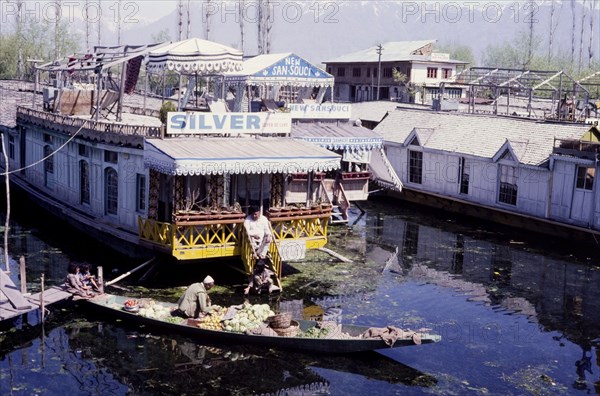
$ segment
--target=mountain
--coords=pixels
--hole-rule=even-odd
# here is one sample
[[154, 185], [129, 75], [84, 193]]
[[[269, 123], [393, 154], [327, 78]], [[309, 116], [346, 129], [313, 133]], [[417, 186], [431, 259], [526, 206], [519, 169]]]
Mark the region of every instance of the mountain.
[[[570, 53], [573, 27], [572, 1], [549, 0], [533, 2], [475, 1], [364, 1], [299, 1], [281, 0], [271, 2], [272, 17], [271, 52], [294, 52], [317, 64], [340, 55], [369, 47], [387, 41], [437, 39], [439, 44], [457, 44], [470, 46], [479, 62], [487, 46], [501, 44], [515, 39], [519, 33], [528, 32], [531, 24], [535, 34], [541, 36], [541, 44], [537, 49], [543, 56], [548, 52], [551, 14], [551, 3], [555, 5], [554, 21], [555, 27], [553, 53]], [[209, 20], [210, 33], [208, 39], [238, 48], [241, 46], [238, 8], [240, 3], [236, 1], [208, 1], [191, 3], [190, 14], [192, 36], [205, 38], [206, 18], [207, 11], [211, 13]], [[583, 59], [587, 60], [590, 30], [590, 17], [594, 21], [593, 43], [594, 59], [600, 62], [600, 4], [596, 4], [595, 11], [590, 8], [591, 1], [583, 2], [579, 0], [574, 3], [575, 11], [575, 58], [578, 59], [582, 14], [587, 15], [584, 22]], [[144, 43], [152, 41], [151, 36], [168, 29], [172, 40], [178, 37], [178, 13], [176, 9], [148, 23], [138, 22], [122, 33], [122, 43]], [[245, 2], [243, 18], [245, 30], [244, 54], [249, 55], [257, 54], [257, 6], [259, 1]], [[103, 41], [116, 37], [115, 29], [107, 30], [103, 33]], [[143, 6], [152, 7], [152, 2], [142, 2]]]

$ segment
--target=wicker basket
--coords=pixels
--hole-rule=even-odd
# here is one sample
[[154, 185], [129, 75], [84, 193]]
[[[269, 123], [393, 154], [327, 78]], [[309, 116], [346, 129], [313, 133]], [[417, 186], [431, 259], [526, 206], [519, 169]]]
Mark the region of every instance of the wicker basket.
[[273, 329], [279, 336], [288, 337], [292, 337], [297, 336], [300, 330], [299, 324], [297, 321], [291, 320], [291, 325], [286, 328], [273, 328]]
[[275, 329], [283, 329], [288, 328], [291, 324], [291, 313], [287, 312], [283, 313], [281, 313], [273, 316], [269, 318], [270, 326]]

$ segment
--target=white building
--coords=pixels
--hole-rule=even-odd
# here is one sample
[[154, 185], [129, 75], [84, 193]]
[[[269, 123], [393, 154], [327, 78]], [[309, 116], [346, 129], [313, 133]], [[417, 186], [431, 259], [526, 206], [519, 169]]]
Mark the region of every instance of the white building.
[[[466, 66], [467, 62], [450, 59], [449, 54], [432, 52], [436, 40], [423, 40], [419, 41], [404, 41], [383, 43], [380, 50], [375, 46], [325, 61], [327, 72], [335, 77], [335, 86], [333, 94], [334, 101], [344, 101], [357, 102], [375, 100], [395, 100], [403, 102], [430, 103], [439, 93], [441, 83], [448, 85], [454, 82], [458, 71]], [[459, 98], [463, 96], [464, 87], [458, 85], [444, 87], [444, 98]], [[394, 68], [406, 76], [404, 84], [394, 80]], [[381, 51], [381, 60], [378, 56]]]
[[581, 141], [591, 128], [583, 125], [547, 123], [520, 119], [398, 108], [387, 116], [374, 130], [383, 136], [387, 157], [404, 185], [403, 198], [488, 218], [491, 212], [508, 217], [515, 215], [528, 220], [542, 220], [549, 224], [582, 227], [600, 230], [600, 203], [594, 178], [597, 166], [596, 154], [600, 144]]

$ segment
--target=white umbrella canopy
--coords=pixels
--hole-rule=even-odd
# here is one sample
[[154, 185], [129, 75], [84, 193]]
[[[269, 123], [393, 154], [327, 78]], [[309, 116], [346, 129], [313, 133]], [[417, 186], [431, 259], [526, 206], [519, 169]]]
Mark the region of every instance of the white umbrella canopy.
[[175, 71], [182, 74], [211, 74], [242, 70], [243, 66], [242, 57], [242, 51], [215, 42], [194, 38], [176, 42], [150, 52], [149, 53], [146, 67], [149, 72], [160, 72], [166, 70]]

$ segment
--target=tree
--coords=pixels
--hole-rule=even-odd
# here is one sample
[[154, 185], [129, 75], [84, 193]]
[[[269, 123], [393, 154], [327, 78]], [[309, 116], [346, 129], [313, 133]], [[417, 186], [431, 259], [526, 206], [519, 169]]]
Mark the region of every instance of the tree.
[[454, 41], [449, 43], [443, 43], [439, 45], [436, 45], [436, 52], [446, 53], [450, 54], [451, 59], [459, 60], [467, 62], [473, 66], [476, 62], [471, 47], [467, 45], [462, 45]]
[[488, 45], [484, 53], [482, 62], [484, 66], [491, 67], [509, 68], [518, 69], [526, 69], [533, 68], [532, 65], [536, 63], [540, 64], [540, 57], [534, 49], [540, 48], [541, 38], [528, 32], [520, 32], [512, 42], [507, 42], [497, 45]]

